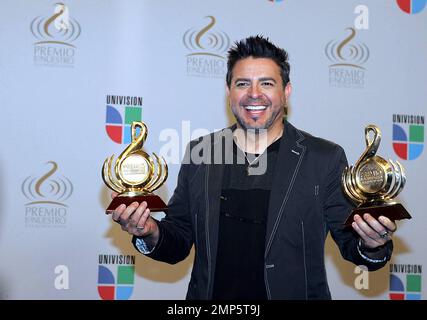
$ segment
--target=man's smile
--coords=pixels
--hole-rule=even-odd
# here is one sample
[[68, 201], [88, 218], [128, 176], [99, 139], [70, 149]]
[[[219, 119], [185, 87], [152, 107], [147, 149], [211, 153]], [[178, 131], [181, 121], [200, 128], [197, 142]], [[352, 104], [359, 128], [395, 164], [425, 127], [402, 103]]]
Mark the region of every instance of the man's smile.
[[243, 107], [249, 117], [255, 120], [261, 117], [265, 112], [268, 106], [266, 105], [244, 105]]

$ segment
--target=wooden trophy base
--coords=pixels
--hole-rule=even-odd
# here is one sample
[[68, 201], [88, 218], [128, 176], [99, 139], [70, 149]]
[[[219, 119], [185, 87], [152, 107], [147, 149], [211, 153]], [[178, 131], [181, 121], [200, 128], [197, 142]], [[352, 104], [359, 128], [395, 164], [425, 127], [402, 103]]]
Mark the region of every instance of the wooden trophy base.
[[152, 212], [161, 212], [159, 211], [166, 212], [167, 210], [167, 206], [164, 202], [159, 196], [152, 194], [147, 194], [145, 195], [134, 195], [130, 196], [124, 195], [120, 195], [114, 198], [106, 210], [106, 214], [112, 213], [116, 208], [122, 204], [128, 206], [134, 202], [141, 203], [146, 200], [148, 209]]
[[359, 216], [363, 217], [363, 214], [368, 213], [377, 220], [380, 216], [384, 216], [388, 218], [393, 221], [397, 220], [406, 219], [410, 219], [412, 218], [408, 211], [404, 208], [402, 204], [398, 203], [374, 202], [367, 202], [369, 203], [362, 204], [353, 210], [349, 217], [346, 220], [344, 225], [349, 228], [354, 220], [354, 215], [358, 214]]

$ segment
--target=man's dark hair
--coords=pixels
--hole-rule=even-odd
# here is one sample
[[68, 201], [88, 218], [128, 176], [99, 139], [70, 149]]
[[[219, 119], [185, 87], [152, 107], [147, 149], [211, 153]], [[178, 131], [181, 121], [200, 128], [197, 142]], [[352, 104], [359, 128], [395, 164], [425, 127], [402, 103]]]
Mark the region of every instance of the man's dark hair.
[[272, 59], [279, 67], [284, 88], [289, 81], [290, 66], [288, 62], [288, 53], [283, 49], [278, 47], [268, 40], [269, 39], [259, 35], [256, 36], [252, 36], [237, 42], [235, 44], [228, 52], [227, 72], [226, 79], [227, 85], [230, 89], [232, 76], [232, 71], [236, 63], [240, 60], [251, 57], [256, 58], [267, 58]]

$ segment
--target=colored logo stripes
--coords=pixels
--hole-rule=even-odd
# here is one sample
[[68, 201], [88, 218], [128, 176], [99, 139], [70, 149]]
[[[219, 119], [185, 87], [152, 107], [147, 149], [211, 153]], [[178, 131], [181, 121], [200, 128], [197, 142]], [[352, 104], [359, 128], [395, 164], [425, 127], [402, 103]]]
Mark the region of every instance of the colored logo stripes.
[[427, 1], [427, 0], [397, 0], [397, 3], [400, 9], [406, 13], [411, 14], [416, 14], [421, 12], [425, 8]]
[[406, 160], [413, 160], [419, 157], [422, 153], [424, 145], [424, 125], [414, 125], [412, 124], [408, 125], [408, 130], [406, 130], [400, 125], [393, 123], [393, 148], [395, 152], [401, 159]]
[[142, 110], [140, 107], [126, 106], [124, 109], [124, 118], [121, 114], [118, 109], [110, 105], [106, 105], [106, 131], [111, 140], [117, 143], [122, 144], [129, 144], [131, 141], [131, 125], [133, 121], [141, 121], [142, 117]]
[[421, 279], [422, 279], [421, 275], [415, 274], [410, 274], [402, 275], [404, 280], [395, 274], [390, 274], [390, 291], [389, 296], [391, 300], [421, 300]]
[[128, 300], [133, 292], [134, 274], [135, 266], [123, 266], [121, 265], [117, 266], [117, 274], [116, 278], [113, 273], [110, 269], [105, 266], [100, 265], [98, 268], [98, 292], [102, 300]]

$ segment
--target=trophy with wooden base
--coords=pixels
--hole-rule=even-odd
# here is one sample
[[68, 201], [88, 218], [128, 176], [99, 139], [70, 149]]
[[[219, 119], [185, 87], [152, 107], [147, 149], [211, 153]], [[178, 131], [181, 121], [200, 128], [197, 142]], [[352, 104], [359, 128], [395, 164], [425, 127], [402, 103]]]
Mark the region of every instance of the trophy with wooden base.
[[[113, 177], [112, 170], [112, 166], [114, 155], [111, 156], [104, 161], [102, 172], [102, 177], [106, 185], [111, 189], [119, 193], [118, 197], [115, 197], [106, 210], [108, 214], [115, 210], [119, 205], [124, 204], [127, 206], [134, 202], [140, 203], [146, 200], [147, 206], [151, 212], [162, 211], [166, 211], [167, 207], [161, 198], [152, 192], [159, 188], [166, 181], [168, 173], [168, 169], [164, 159], [159, 157], [153, 153], [154, 159], [141, 149], [147, 137], [147, 126], [142, 122], [133, 122], [131, 130], [132, 140], [131, 144], [120, 154], [114, 166], [114, 171], [115, 177]], [[137, 136], [137, 129], [139, 129], [139, 133]]]
[[[376, 219], [380, 216], [384, 216], [393, 221], [412, 218], [402, 204], [393, 200], [402, 190], [406, 182], [406, 179], [403, 166], [398, 161], [394, 162], [391, 160], [387, 161], [383, 158], [376, 155], [381, 139], [381, 133], [378, 127], [374, 125], [368, 125], [365, 130], [366, 149], [354, 166], [345, 169], [342, 175], [342, 186], [345, 193], [354, 203], [358, 205], [351, 213], [345, 222], [345, 226], [350, 226], [353, 221], [356, 214], [361, 216], [365, 213], [368, 213]], [[370, 137], [370, 133], [373, 133], [373, 138]]]

